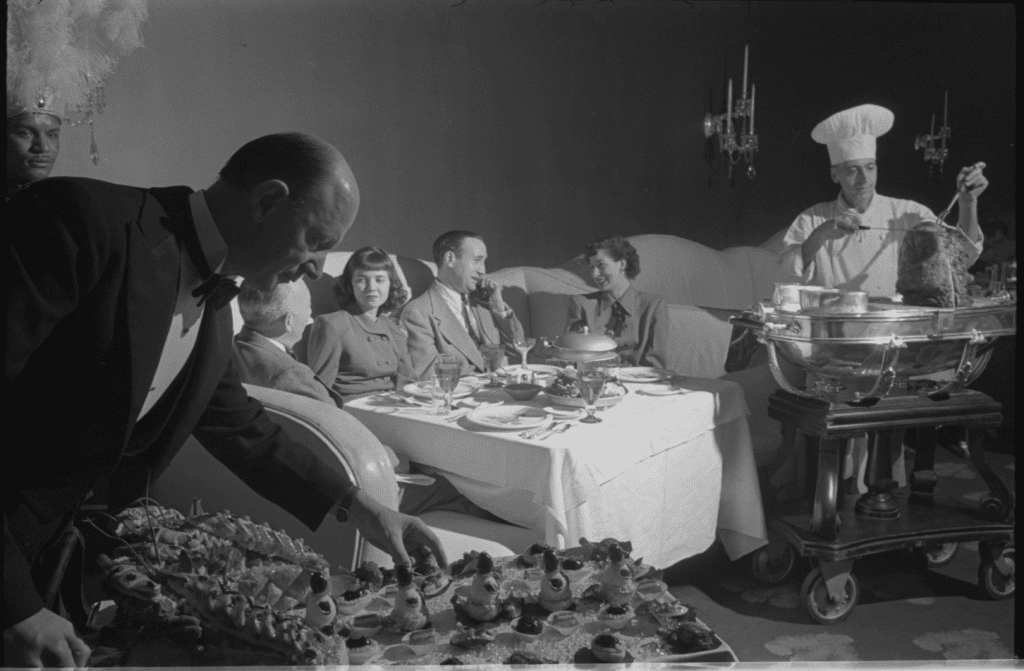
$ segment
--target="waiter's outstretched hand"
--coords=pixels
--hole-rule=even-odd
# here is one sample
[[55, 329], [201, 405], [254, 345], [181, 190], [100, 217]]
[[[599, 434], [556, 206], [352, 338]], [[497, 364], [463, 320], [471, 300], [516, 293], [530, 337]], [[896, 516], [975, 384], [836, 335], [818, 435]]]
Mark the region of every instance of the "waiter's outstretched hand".
[[80, 668], [85, 666], [91, 653], [90, 648], [76, 635], [73, 625], [67, 620], [47, 609], [42, 610], [3, 631], [4, 667], [76, 667]]
[[411, 564], [408, 551], [421, 547], [429, 548], [442, 569], [447, 567], [447, 559], [438, 537], [434, 533], [421, 519], [385, 507], [362, 490], [358, 490], [348, 510], [348, 518], [371, 544], [391, 555], [396, 564], [402, 563]]
[[978, 162], [971, 166], [964, 167], [958, 175], [957, 180], [958, 189], [963, 189], [961, 199], [969, 203], [976, 200], [988, 186], [988, 179], [984, 176], [983, 171], [986, 166], [985, 162]]

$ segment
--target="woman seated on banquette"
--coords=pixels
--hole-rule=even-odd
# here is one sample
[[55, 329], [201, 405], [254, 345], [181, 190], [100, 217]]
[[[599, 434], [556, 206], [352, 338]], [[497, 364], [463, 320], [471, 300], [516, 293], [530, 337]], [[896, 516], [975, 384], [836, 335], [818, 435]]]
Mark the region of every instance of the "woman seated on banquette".
[[608, 334], [618, 343], [617, 352], [623, 364], [664, 368], [667, 360], [668, 336], [668, 316], [666, 304], [662, 297], [634, 289], [631, 281], [640, 274], [640, 264], [638, 252], [630, 242], [619, 236], [597, 240], [585, 246], [584, 255], [590, 267], [591, 276], [599, 291], [572, 297], [569, 312], [569, 330], [580, 330], [587, 325], [589, 332]]
[[407, 334], [390, 313], [405, 303], [408, 295], [388, 254], [378, 247], [365, 247], [353, 252], [337, 282], [335, 291], [341, 310], [317, 317], [313, 322], [308, 337], [306, 356], [308, 366], [346, 400], [365, 394], [394, 389], [398, 379], [412, 380], [412, 373], [407, 348]]

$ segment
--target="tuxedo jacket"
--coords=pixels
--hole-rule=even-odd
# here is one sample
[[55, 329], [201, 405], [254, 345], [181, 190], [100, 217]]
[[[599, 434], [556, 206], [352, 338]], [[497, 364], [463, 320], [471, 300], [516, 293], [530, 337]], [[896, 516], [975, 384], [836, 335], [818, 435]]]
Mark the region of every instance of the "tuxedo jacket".
[[[435, 280], [424, 293], [408, 302], [402, 309], [400, 316], [401, 323], [407, 329], [409, 355], [414, 374], [421, 379], [429, 372], [439, 354], [457, 354], [463, 366], [463, 374], [484, 372], [485, 368], [481, 353], [466, 329], [460, 317], [454, 314], [445, 301]], [[482, 329], [482, 342], [503, 345], [508, 352], [512, 353], [516, 351], [512, 345], [514, 339], [522, 337], [524, 332], [521, 324], [513, 312], [507, 320], [494, 314], [488, 307], [471, 299], [470, 307]]]
[[342, 407], [342, 398], [314, 373], [311, 368], [283, 350], [269, 338], [247, 327], [243, 326], [239, 333], [235, 335], [232, 359], [243, 383], [285, 391]]
[[283, 507], [314, 530], [348, 484], [298, 443], [290, 440], [256, 401], [248, 397], [231, 362], [232, 317], [230, 309], [204, 309], [194, 350], [172, 385], [140, 421], [139, 414], [155, 372], [170, 325], [176, 301], [180, 260], [179, 240], [197, 264], [201, 252], [188, 205], [189, 188], [142, 189], [80, 178], [51, 178], [30, 186], [6, 203], [11, 252], [9, 263], [6, 360], [8, 406], [21, 431], [5, 452], [4, 561], [5, 628], [37, 612], [43, 605], [30, 576], [32, 563], [60, 527], [54, 523], [70, 519], [90, 490], [108, 482], [112, 509], [127, 505], [146, 493], [147, 483], [163, 472], [190, 434], [259, 494]]

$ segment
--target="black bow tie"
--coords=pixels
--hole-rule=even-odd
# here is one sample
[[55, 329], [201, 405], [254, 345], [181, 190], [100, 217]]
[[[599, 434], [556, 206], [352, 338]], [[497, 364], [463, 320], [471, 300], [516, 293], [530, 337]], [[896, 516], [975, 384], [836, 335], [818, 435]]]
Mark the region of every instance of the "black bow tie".
[[214, 273], [196, 289], [192, 291], [192, 296], [199, 298], [198, 304], [201, 306], [206, 303], [215, 310], [221, 309], [237, 296], [240, 290], [234, 279], [220, 274]]
[[606, 332], [616, 338], [621, 336], [625, 326], [626, 318], [626, 311], [618, 301], [612, 304], [610, 309], [611, 313], [611, 317], [606, 326]]

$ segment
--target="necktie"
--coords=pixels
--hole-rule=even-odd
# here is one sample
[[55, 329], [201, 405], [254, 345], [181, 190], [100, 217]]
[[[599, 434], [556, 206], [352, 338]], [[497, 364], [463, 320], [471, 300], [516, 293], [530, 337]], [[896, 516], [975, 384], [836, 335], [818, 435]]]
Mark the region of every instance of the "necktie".
[[611, 307], [611, 317], [607, 323], [606, 330], [611, 336], [616, 338], [620, 337], [625, 325], [626, 311], [617, 300]]
[[241, 291], [233, 278], [214, 273], [196, 289], [192, 291], [192, 296], [200, 299], [198, 305], [202, 306], [205, 302], [216, 311], [227, 305]]
[[469, 302], [467, 294], [462, 294], [462, 300], [463, 316], [465, 320], [469, 334], [476, 345], [479, 346], [481, 341], [469, 307]]

